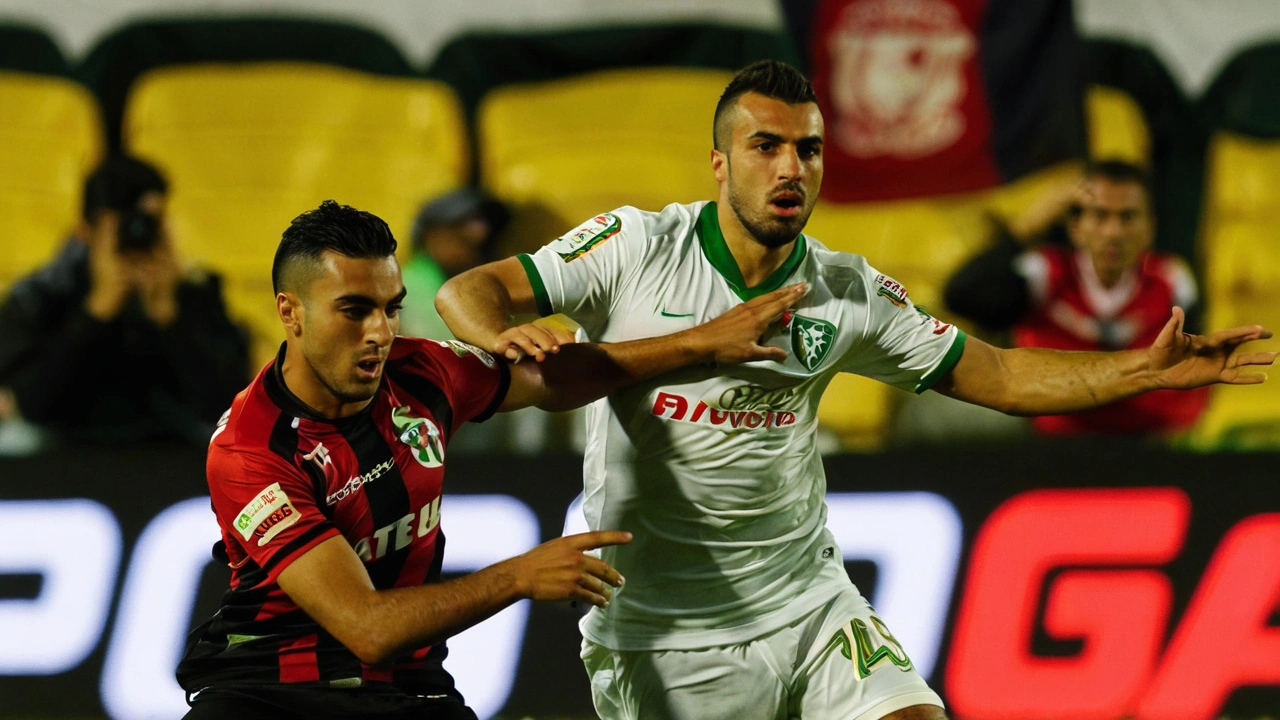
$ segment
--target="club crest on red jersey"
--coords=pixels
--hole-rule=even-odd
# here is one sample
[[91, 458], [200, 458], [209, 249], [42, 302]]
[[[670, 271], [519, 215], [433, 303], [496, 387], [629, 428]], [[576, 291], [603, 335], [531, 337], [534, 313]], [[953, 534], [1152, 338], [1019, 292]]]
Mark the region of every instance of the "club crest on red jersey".
[[400, 441], [410, 448], [415, 459], [425, 467], [440, 467], [444, 462], [445, 448], [441, 431], [430, 419], [413, 416], [408, 407], [396, 407], [392, 413], [392, 420]]

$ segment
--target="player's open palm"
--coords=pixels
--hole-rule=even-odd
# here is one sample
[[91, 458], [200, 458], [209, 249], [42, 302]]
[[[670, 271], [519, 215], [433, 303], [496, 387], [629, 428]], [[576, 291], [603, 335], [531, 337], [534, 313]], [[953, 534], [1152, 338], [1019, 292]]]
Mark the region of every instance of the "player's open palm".
[[1182, 332], [1185, 317], [1181, 308], [1175, 307], [1170, 319], [1148, 351], [1150, 369], [1157, 372], [1163, 387], [1182, 389], [1189, 389], [1215, 383], [1236, 384], [1256, 384], [1266, 380], [1267, 375], [1258, 369], [1274, 364], [1277, 353], [1269, 351], [1244, 352], [1241, 346], [1255, 340], [1272, 338], [1272, 332], [1259, 326], [1244, 326], [1216, 332], [1206, 336], [1194, 335]]
[[612, 598], [613, 589], [622, 585], [622, 576], [606, 562], [588, 554], [589, 550], [611, 545], [625, 544], [631, 540], [631, 533], [619, 531], [596, 531], [558, 538], [542, 544], [513, 559], [517, 569], [519, 586], [523, 595], [536, 600], [575, 600], [589, 602], [600, 607], [606, 607]]
[[806, 283], [797, 283], [757, 297], [738, 305], [718, 317], [688, 331], [696, 335], [699, 343], [703, 343], [717, 363], [731, 364], [765, 360], [784, 362], [787, 356], [786, 351], [781, 348], [764, 345], [759, 342], [770, 326], [780, 318], [784, 312], [803, 296], [808, 288]]

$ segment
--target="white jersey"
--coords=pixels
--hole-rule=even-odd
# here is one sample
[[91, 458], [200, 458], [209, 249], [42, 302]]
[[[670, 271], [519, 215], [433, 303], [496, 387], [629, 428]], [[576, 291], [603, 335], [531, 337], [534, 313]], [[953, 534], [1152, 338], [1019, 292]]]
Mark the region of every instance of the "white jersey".
[[789, 284], [806, 281], [811, 289], [762, 341], [788, 351], [786, 362], [764, 361], [723, 367], [693, 366], [619, 391], [589, 407], [584, 473], [586, 518], [591, 529], [621, 529], [633, 532], [633, 542], [601, 552], [628, 580], [606, 610], [593, 609], [581, 625], [586, 639], [616, 650], [690, 649], [746, 642], [790, 623], [824, 603], [832, 593], [816, 591], [822, 564], [841, 561], [826, 527], [825, 476], [815, 441], [818, 400], [837, 372], [854, 372], [920, 393], [955, 365], [963, 349], [964, 334], [914, 308], [902, 286], [871, 268], [861, 256], [831, 251], [802, 235], [785, 263], [759, 286], [748, 288], [720, 232], [715, 203], [673, 204], [656, 213], [625, 207], [596, 217], [531, 255], [520, 255], [542, 314], [562, 312], [580, 323], [591, 341], [616, 342], [670, 334], [713, 319], [745, 300]]

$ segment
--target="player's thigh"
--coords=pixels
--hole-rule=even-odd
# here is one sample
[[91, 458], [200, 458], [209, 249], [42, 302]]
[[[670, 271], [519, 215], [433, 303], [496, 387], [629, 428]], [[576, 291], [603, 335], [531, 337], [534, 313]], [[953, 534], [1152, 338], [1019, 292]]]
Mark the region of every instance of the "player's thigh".
[[754, 643], [690, 651], [615, 652], [584, 640], [582, 656], [590, 681], [594, 705], [602, 720], [741, 720], [748, 718], [766, 720], [786, 720], [786, 688], [777, 671]]
[[909, 656], [884, 622], [858, 592], [851, 587], [830, 606], [815, 635], [798, 677], [792, 707], [793, 715], [808, 718], [846, 718], [850, 720], [931, 720], [944, 717], [941, 698], [932, 691], [911, 662]]

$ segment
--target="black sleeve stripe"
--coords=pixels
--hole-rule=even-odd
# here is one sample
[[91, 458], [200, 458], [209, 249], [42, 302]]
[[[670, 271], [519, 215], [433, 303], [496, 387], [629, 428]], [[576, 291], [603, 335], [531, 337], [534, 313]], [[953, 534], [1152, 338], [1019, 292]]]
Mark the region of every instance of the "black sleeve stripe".
[[404, 372], [401, 368], [388, 365], [386, 369], [386, 375], [397, 385], [404, 389], [407, 393], [427, 406], [437, 422], [441, 425], [444, 431], [451, 437], [453, 426], [453, 410], [444, 391], [428, 379], [424, 377]]
[[335, 529], [333, 525], [328, 522], [323, 522], [306, 531], [290, 542], [277, 552], [264, 564], [262, 570], [269, 575], [275, 566], [284, 559], [288, 558], [299, 549], [323, 534], [330, 530]]
[[293, 419], [288, 413], [280, 412], [272, 428], [269, 440], [269, 448], [276, 454], [281, 457], [290, 465], [294, 464], [298, 443], [298, 431], [293, 425]]
[[497, 389], [491, 403], [479, 414], [470, 420], [472, 422], [484, 422], [493, 416], [505, 400], [509, 390], [511, 381], [510, 368], [505, 361], [498, 359], [497, 364], [500, 375]]

